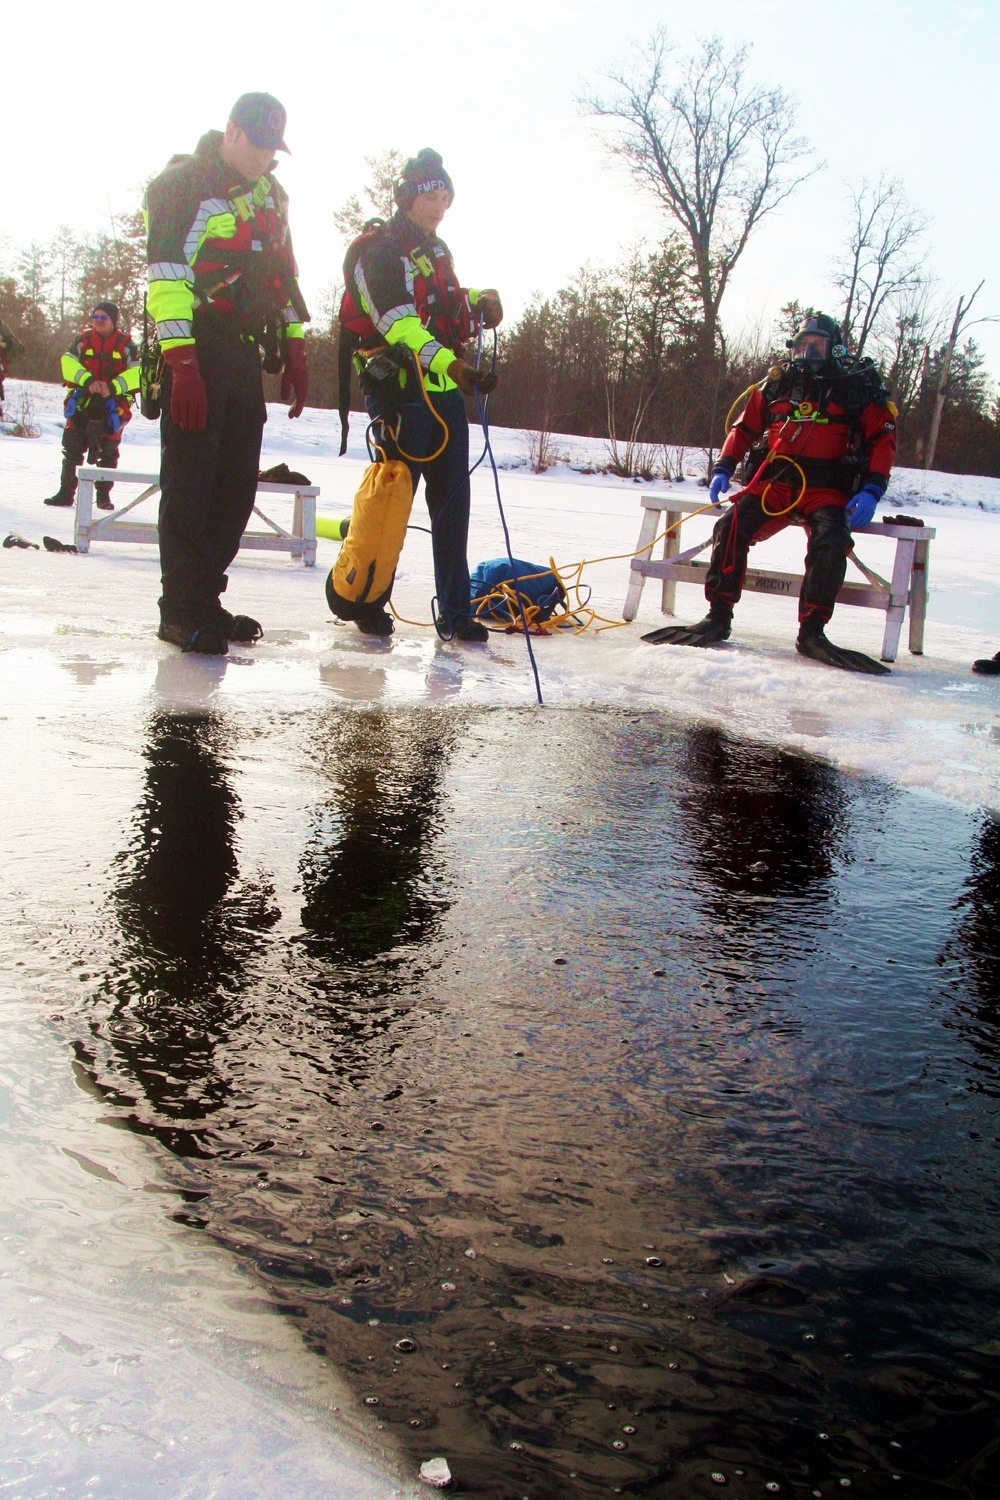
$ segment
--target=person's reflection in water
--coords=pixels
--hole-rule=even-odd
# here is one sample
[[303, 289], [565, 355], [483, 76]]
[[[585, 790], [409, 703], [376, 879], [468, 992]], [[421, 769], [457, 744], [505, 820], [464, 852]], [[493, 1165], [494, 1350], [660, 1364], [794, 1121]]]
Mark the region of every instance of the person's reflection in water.
[[134, 1127], [152, 1133], [183, 1155], [206, 1151], [205, 1124], [226, 1102], [232, 1084], [215, 1063], [215, 1051], [227, 1042], [240, 1010], [238, 997], [251, 980], [254, 962], [265, 935], [279, 918], [269, 883], [240, 879], [235, 837], [242, 810], [223, 761], [228, 733], [216, 718], [158, 714], [150, 722], [144, 790], [135, 817], [130, 843], [118, 858], [120, 874], [113, 897], [118, 943], [98, 1002], [111, 1002], [107, 1019], [94, 1029], [107, 1037], [115, 1055], [111, 1068], [127, 1076], [120, 1084], [101, 1076], [101, 1089], [135, 1099], [134, 1079], [145, 1098], [135, 1104]]
[[752, 896], [793, 897], [828, 884], [844, 841], [849, 800], [848, 785], [843, 775], [828, 764], [774, 748], [729, 737], [717, 728], [698, 726], [686, 734], [682, 762], [686, 774], [677, 798], [697, 865], [718, 892], [728, 897]]
[[851, 786], [835, 767], [772, 747], [731, 738], [716, 728], [700, 725], [686, 734], [675, 793], [685, 856], [691, 863], [691, 912], [696, 925], [690, 929], [705, 982], [721, 985], [738, 1009], [752, 1003], [758, 986], [772, 983], [815, 953], [818, 923], [826, 923], [831, 904], [837, 862], [845, 843]]
[[441, 786], [452, 738], [457, 731], [452, 719], [422, 712], [406, 713], [374, 711], [333, 715], [322, 722], [323, 757], [333, 780], [330, 798], [315, 813], [313, 829], [300, 863], [303, 891], [302, 924], [308, 935], [304, 948], [311, 959], [334, 967], [329, 977], [347, 980], [367, 992], [384, 988], [393, 950], [409, 949], [425, 941], [450, 903], [429, 864], [430, 849], [441, 819]]

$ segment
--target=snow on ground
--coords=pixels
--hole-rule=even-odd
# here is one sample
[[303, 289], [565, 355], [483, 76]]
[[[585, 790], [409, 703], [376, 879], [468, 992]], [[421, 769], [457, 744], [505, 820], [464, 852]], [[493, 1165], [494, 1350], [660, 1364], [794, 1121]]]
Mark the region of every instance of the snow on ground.
[[[638, 636], [660, 622], [658, 584], [646, 585], [638, 621], [628, 627], [575, 637], [564, 634], [534, 642], [545, 701], [550, 707], [613, 704], [658, 709], [822, 756], [849, 770], [870, 772], [968, 804], [1000, 802], [1000, 681], [971, 675], [970, 661], [1000, 648], [1000, 479], [899, 470], [881, 512], [904, 510], [938, 529], [931, 551], [929, 617], [923, 658], [902, 652], [890, 679], [853, 676], [802, 660], [794, 653], [795, 613], [790, 601], [753, 595], [741, 601], [732, 642], [712, 651], [642, 645]], [[523, 639], [496, 635], [486, 648], [442, 644], [429, 626], [432, 577], [429, 535], [409, 531], [393, 600], [404, 619], [391, 643], [374, 642], [329, 617], [323, 593], [323, 579], [336, 558], [337, 543], [320, 541], [317, 569], [305, 569], [280, 554], [242, 553], [231, 570], [228, 605], [261, 618], [267, 636], [254, 650], [236, 648], [224, 662], [182, 656], [155, 638], [158, 569], [155, 548], [96, 543], [88, 558], [13, 549], [0, 552], [0, 665], [8, 714], [28, 713], [85, 695], [95, 710], [113, 713], [116, 704], [147, 695], [168, 704], [235, 703], [250, 697], [291, 706], [332, 694], [345, 703], [532, 705], [534, 693]], [[529, 472], [525, 434], [500, 428], [493, 438], [515, 555], [538, 562], [606, 558], [585, 571], [597, 610], [619, 620], [628, 580], [628, 557], [637, 543], [642, 486], [592, 471], [607, 457], [599, 440], [558, 438], [564, 460], [542, 476]], [[26, 382], [42, 437], [36, 441], [0, 436], [0, 527], [40, 541], [43, 533], [71, 541], [74, 513], [40, 504], [56, 487], [60, 462], [61, 388]], [[295, 423], [271, 406], [262, 463], [285, 460], [321, 486], [320, 515], [346, 516], [365, 462], [363, 417], [354, 416], [348, 455], [338, 459], [339, 421], [332, 411], [310, 409]], [[470, 561], [501, 555], [504, 549], [489, 466], [474, 475]], [[878, 611], [840, 607], [830, 632], [836, 642], [879, 655], [884, 618]], [[154, 473], [158, 466], [158, 432], [137, 414], [125, 436], [121, 466]], [[760, 566], [800, 568], [804, 547], [795, 527], [756, 551]], [[858, 552], [877, 572], [889, 572], [893, 543], [865, 537]], [[697, 587], [678, 588], [678, 618], [699, 619], [705, 604]], [[692, 476], [679, 486], [654, 483], [695, 500], [705, 495]], [[709, 518], [692, 520], [685, 545], [707, 533]], [[702, 456], [689, 451], [685, 468], [696, 476]], [[281, 501], [272, 513], [287, 525], [291, 509]], [[419, 494], [412, 520], [427, 524]], [[10, 405], [19, 400], [18, 382], [7, 383]]]

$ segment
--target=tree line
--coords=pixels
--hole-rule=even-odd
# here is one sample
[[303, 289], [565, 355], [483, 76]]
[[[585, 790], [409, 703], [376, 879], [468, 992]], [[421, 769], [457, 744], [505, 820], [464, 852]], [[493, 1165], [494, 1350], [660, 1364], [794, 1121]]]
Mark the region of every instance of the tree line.
[[[602, 147], [657, 204], [665, 223], [659, 244], [635, 244], [612, 266], [585, 265], [557, 292], [536, 296], [519, 317], [499, 332], [500, 384], [492, 400], [493, 421], [542, 434], [534, 448], [541, 465], [554, 432], [604, 438], [611, 471], [638, 477], [680, 474], [685, 448], [717, 448], [732, 401], [786, 352], [785, 344], [806, 309], [792, 296], [773, 324], [727, 333], [722, 304], [751, 235], [821, 166], [796, 130], [794, 105], [784, 91], [755, 82], [748, 74], [748, 49], [709, 38], [683, 58], [660, 27], [606, 81], [606, 92], [582, 95], [580, 105], [597, 123]], [[849, 351], [877, 360], [899, 409], [900, 462], [1000, 476], [1000, 398], [971, 335], [973, 297], [963, 296], [952, 319], [927, 268], [929, 222], [896, 179], [884, 174], [846, 189], [843, 239], [826, 268], [833, 296], [826, 310], [839, 318]], [[42, 380], [58, 379], [58, 358], [97, 300], [109, 296], [121, 306], [123, 326], [141, 326], [145, 273], [142, 213], [133, 207], [100, 232], [80, 238], [64, 226], [49, 245], [31, 244], [0, 262], [0, 315], [18, 335], [26, 352], [15, 373]], [[311, 404], [336, 407], [339, 286], [328, 287], [308, 331]], [[389, 217], [403, 154], [392, 150], [367, 159], [370, 181], [333, 216], [345, 248], [370, 216]]]

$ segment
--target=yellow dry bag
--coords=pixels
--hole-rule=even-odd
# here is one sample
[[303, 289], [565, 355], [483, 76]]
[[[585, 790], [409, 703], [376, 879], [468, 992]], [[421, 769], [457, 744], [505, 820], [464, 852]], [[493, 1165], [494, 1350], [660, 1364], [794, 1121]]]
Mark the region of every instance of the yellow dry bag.
[[408, 466], [398, 459], [371, 464], [366, 470], [354, 500], [348, 534], [326, 583], [327, 598], [332, 613], [343, 620], [355, 620], [370, 610], [383, 607], [389, 598], [413, 502], [413, 487]]

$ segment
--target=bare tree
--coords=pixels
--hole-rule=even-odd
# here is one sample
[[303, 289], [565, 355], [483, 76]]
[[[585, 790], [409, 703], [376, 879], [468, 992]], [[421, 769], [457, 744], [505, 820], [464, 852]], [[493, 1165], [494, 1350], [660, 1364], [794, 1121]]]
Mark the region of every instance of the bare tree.
[[702, 40], [694, 55], [674, 63], [674, 46], [659, 26], [629, 68], [607, 75], [615, 90], [608, 98], [589, 93], [580, 101], [592, 115], [621, 121], [621, 130], [607, 141], [608, 153], [624, 162], [639, 187], [653, 195], [690, 240], [696, 283], [703, 312], [701, 352], [713, 359], [720, 339], [719, 312], [731, 275], [756, 226], [818, 168], [789, 173], [810, 153], [807, 142], [795, 133], [795, 106], [782, 89], [753, 83], [746, 77], [749, 49], [745, 44], [726, 51], [719, 36]]
[[921, 282], [894, 301], [892, 326], [884, 328], [878, 339], [880, 361], [903, 422], [916, 411], [921, 402], [928, 378], [931, 346], [936, 346], [942, 335], [942, 313], [929, 285]]
[[964, 294], [959, 299], [945, 351], [938, 384], [925, 461], [925, 468], [930, 469], [933, 463], [956, 345], [960, 335], [971, 327], [981, 323], [999, 321], [996, 315], [979, 318], [970, 323], [966, 319], [985, 281], [981, 281], [973, 293], [967, 299]]
[[909, 202], [900, 178], [881, 173], [876, 180], [863, 179], [860, 186], [850, 189], [851, 213], [849, 239], [842, 255], [835, 263], [833, 281], [845, 298], [841, 322], [845, 338], [859, 356], [870, 338], [894, 324], [902, 307], [925, 281], [923, 237], [930, 223], [927, 216]]
[[347, 241], [352, 240], [362, 231], [366, 222], [373, 217], [389, 220], [395, 211], [394, 192], [406, 161], [400, 151], [391, 148], [378, 155], [365, 156], [364, 160], [371, 175], [361, 195], [352, 194], [333, 216], [338, 233]]

